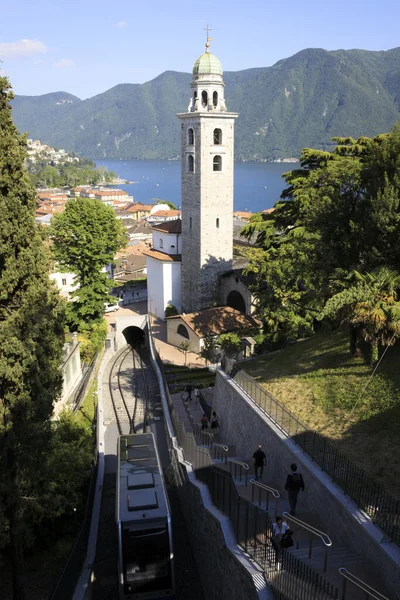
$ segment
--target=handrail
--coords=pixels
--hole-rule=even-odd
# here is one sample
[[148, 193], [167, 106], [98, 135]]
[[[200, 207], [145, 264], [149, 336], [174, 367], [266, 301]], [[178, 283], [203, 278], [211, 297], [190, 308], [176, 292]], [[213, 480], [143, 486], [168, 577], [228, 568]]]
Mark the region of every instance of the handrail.
[[345, 600], [346, 590], [346, 580], [351, 582], [364, 592], [366, 592], [368, 596], [376, 600], [390, 600], [388, 598], [367, 584], [351, 573], [346, 569], [346, 568], [342, 567], [337, 570], [343, 578], [344, 577], [342, 596], [342, 600]]
[[[229, 450], [228, 446], [222, 443], [212, 442], [211, 450], [213, 454], [213, 458], [216, 459], [220, 460], [225, 461], [225, 464], [227, 464], [227, 454]], [[220, 449], [219, 451], [217, 450]]]
[[246, 463], [233, 458], [228, 458], [228, 462], [229, 462], [240, 465], [242, 467], [246, 470], [249, 470], [249, 465]]
[[214, 442], [213, 443], [213, 448], [214, 446], [216, 447], [220, 447], [226, 452], [228, 452], [229, 448], [225, 444]]
[[298, 525], [298, 526], [303, 528], [312, 533], [321, 539], [325, 546], [330, 547], [332, 546], [332, 542], [329, 536], [325, 533], [321, 531], [288, 513], [284, 511], [283, 516], [288, 519], [292, 521]]
[[278, 499], [280, 498], [280, 494], [279, 491], [267, 485], [253, 479], [251, 479], [250, 482], [251, 483], [255, 486], [257, 486], [271, 492], [274, 497], [274, 498]]
[[278, 513], [278, 506], [280, 495], [279, 491], [269, 486], [254, 479], [251, 479], [250, 482], [252, 485], [252, 502], [254, 502], [254, 495], [255, 487], [258, 487], [259, 491], [258, 504], [260, 507], [261, 503], [261, 491], [263, 490], [267, 492], [266, 501], [266, 508], [267, 514], [269, 511], [269, 494], [271, 493], [275, 500], [275, 518]]
[[247, 477], [248, 477], [247, 473], [249, 470], [249, 465], [246, 463], [236, 459], [232, 458], [228, 458], [227, 460], [230, 464], [230, 472], [232, 476], [232, 464], [235, 465], [234, 470], [234, 474], [233, 476], [235, 480], [236, 478], [236, 466], [237, 464], [240, 468], [239, 473], [239, 480], [241, 483], [242, 477], [242, 469], [244, 469], [245, 473], [245, 485], [247, 488]]
[[[328, 548], [332, 546], [332, 542], [329, 536], [325, 533], [321, 531], [288, 513], [284, 511], [283, 516], [290, 521], [296, 524], [299, 528], [303, 528], [312, 534], [320, 538], [325, 546], [324, 565], [324, 572], [328, 571], [327, 570], [328, 552]], [[310, 536], [309, 545], [309, 559], [312, 555], [312, 539]], [[298, 541], [297, 546], [298, 548]]]

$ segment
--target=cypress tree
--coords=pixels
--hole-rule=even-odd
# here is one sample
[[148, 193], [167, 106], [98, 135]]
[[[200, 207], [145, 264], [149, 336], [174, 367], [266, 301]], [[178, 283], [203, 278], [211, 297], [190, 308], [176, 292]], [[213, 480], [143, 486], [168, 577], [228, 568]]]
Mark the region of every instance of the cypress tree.
[[34, 220], [36, 194], [24, 165], [26, 154], [26, 137], [19, 134], [12, 120], [10, 102], [13, 96], [8, 80], [0, 76], [0, 501], [9, 534], [9, 543], [13, 574], [13, 600], [25, 599], [24, 584], [23, 554], [26, 532], [25, 522], [31, 510], [30, 504], [35, 502], [34, 486], [35, 476], [45, 459], [45, 450], [50, 434], [49, 418], [52, 412], [52, 405], [61, 388], [60, 362], [63, 343], [63, 305], [49, 280], [49, 260], [38, 228]]

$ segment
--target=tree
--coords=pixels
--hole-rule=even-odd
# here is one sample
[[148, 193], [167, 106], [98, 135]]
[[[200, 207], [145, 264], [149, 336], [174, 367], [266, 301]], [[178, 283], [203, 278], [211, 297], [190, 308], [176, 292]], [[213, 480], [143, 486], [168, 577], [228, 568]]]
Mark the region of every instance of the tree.
[[271, 341], [293, 337], [297, 338], [313, 332], [319, 314], [329, 299], [345, 287], [348, 275], [354, 271], [364, 273], [390, 266], [400, 273], [400, 252], [398, 242], [400, 222], [400, 126], [396, 126], [391, 133], [369, 138], [335, 138], [337, 145], [332, 152], [304, 148], [301, 157], [301, 168], [284, 174], [288, 186], [272, 213], [254, 215], [242, 233], [248, 238], [256, 231], [257, 237], [256, 246], [245, 251], [249, 264], [247, 270], [255, 275], [254, 293], [258, 303], [258, 310]]
[[209, 362], [212, 362], [216, 355], [217, 345], [217, 341], [215, 336], [207, 336], [203, 338], [203, 346], [200, 352], [200, 356], [205, 360], [207, 367]]
[[53, 239], [53, 253], [56, 260], [61, 266], [69, 269], [76, 274], [77, 292], [77, 299], [68, 305], [68, 318], [72, 327], [77, 328], [80, 323], [89, 323], [102, 317], [110, 286], [110, 281], [103, 270], [107, 264], [113, 263], [115, 252], [127, 243], [127, 235], [121, 221], [116, 218], [114, 210], [95, 199], [83, 198], [76, 198], [70, 200], [67, 204], [64, 212], [53, 216], [50, 234]]
[[26, 540], [25, 522], [29, 519], [29, 511], [36, 501], [30, 493], [37, 475], [38, 465], [43, 463], [50, 437], [49, 418], [52, 412], [52, 405], [61, 388], [60, 362], [63, 343], [63, 304], [58, 294], [49, 281], [49, 261], [38, 229], [34, 221], [36, 194], [23, 163], [26, 157], [26, 138], [18, 133], [12, 121], [10, 102], [13, 96], [7, 78], [0, 78], [0, 329], [0, 500], [9, 532], [13, 573], [13, 600], [24, 600], [23, 548]]
[[178, 315], [179, 314], [177, 309], [174, 305], [170, 304], [167, 304], [166, 308], [165, 306], [165, 316], [166, 318], [172, 316]]
[[184, 354], [184, 366], [186, 366], [187, 360], [187, 354], [191, 351], [190, 342], [188, 341], [184, 341], [178, 346], [178, 350]]
[[397, 291], [400, 287], [400, 275], [387, 267], [382, 267], [374, 272], [363, 274], [356, 271], [349, 276], [350, 284], [348, 288], [341, 291], [334, 295], [329, 299], [319, 317], [321, 319], [326, 317], [337, 318], [344, 324], [350, 325], [352, 334], [351, 341], [351, 348], [355, 351], [356, 344], [355, 333], [359, 332], [364, 340], [370, 344], [371, 349], [370, 360], [373, 365], [378, 359], [379, 342], [384, 346], [395, 344], [396, 339], [400, 336], [400, 304], [397, 300]]
[[239, 352], [242, 347], [241, 339], [239, 335], [235, 333], [227, 333], [219, 335], [218, 344], [224, 352], [226, 356], [232, 358], [236, 358]]
[[169, 201], [162, 200], [157, 198], [152, 198], [155, 204], [165, 204], [170, 207], [169, 208], [173, 210], [177, 210], [177, 206], [173, 203]]

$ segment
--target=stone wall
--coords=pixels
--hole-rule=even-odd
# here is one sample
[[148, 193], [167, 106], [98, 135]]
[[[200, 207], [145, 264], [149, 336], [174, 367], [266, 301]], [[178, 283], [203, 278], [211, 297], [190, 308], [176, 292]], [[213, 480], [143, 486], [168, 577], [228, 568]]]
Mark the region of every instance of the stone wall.
[[245, 557], [243, 553], [237, 545], [229, 518], [214, 507], [208, 492], [207, 486], [197, 480], [188, 465], [188, 473], [176, 456], [172, 463], [176, 478], [180, 482], [179, 491], [179, 496], [191, 540], [192, 549], [194, 553], [207, 600], [273, 600], [272, 592], [266, 582], [265, 577], [260, 568]]
[[299, 508], [306, 511], [315, 511], [320, 517], [326, 531], [335, 545], [348, 547], [373, 564], [381, 575], [388, 589], [392, 591], [394, 597], [399, 597], [400, 581], [400, 548], [388, 541], [384, 534], [326, 474], [254, 404], [250, 398], [236, 386], [230, 377], [218, 370], [217, 375], [213, 406], [220, 418], [221, 438], [227, 445], [235, 445], [237, 456], [250, 460], [258, 444], [262, 444], [267, 457], [267, 477], [281, 493], [285, 495], [284, 484], [292, 462], [297, 464], [304, 477], [306, 489], [304, 494], [299, 495]]

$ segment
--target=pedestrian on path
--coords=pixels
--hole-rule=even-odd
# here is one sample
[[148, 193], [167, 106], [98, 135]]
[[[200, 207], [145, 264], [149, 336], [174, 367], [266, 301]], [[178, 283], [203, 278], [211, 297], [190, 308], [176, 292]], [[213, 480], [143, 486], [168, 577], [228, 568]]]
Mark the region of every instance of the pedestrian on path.
[[295, 513], [298, 497], [298, 495], [300, 490], [304, 491], [305, 487], [303, 478], [301, 473], [297, 473], [297, 466], [294, 462], [291, 465], [291, 473], [287, 477], [285, 488], [288, 492], [288, 495], [290, 507], [290, 514], [295, 517], [296, 511]]
[[212, 412], [211, 423], [211, 429], [216, 430], [218, 430], [220, 425], [219, 422], [219, 418], [216, 413], [215, 411]]
[[275, 521], [272, 527], [272, 534], [271, 540], [272, 546], [275, 552], [275, 566], [277, 566], [281, 550], [281, 542], [283, 535], [290, 529], [287, 523], [283, 521], [281, 516], [277, 516]]
[[266, 464], [266, 456], [264, 452], [262, 451], [262, 447], [260, 444], [255, 452], [254, 451], [253, 458], [255, 470], [255, 477], [256, 481], [261, 480], [263, 476], [263, 471], [264, 467]]
[[186, 387], [186, 391], [188, 394], [187, 400], [190, 401], [192, 400], [192, 393], [193, 387], [190, 382]]
[[203, 431], [208, 428], [208, 420], [206, 414], [203, 413], [203, 414], [200, 420], [201, 426], [202, 431]]

